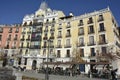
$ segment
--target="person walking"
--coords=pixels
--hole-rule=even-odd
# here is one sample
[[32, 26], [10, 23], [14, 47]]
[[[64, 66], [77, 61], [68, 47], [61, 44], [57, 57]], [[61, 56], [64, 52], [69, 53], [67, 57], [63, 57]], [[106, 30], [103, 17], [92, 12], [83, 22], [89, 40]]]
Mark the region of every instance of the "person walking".
[[118, 70], [119, 69], [116, 69], [111, 71], [112, 80], [117, 80], [117, 77], [115, 76], [117, 76], [116, 73]]

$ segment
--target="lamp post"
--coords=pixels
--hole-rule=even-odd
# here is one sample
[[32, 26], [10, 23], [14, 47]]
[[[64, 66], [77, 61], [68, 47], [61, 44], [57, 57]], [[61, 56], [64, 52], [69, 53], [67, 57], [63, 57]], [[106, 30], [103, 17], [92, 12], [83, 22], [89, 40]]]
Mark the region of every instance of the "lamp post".
[[48, 69], [48, 64], [49, 54], [50, 50], [49, 52], [50, 44], [50, 39], [48, 39], [48, 49], [47, 58], [46, 57], [47, 61], [46, 59], [47, 63], [46, 71], [45, 80], [49, 80]]

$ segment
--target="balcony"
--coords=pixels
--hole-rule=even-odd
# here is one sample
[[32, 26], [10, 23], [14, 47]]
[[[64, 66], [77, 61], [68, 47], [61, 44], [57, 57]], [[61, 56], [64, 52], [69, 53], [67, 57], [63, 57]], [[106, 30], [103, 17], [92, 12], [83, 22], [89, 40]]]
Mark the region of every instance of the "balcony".
[[56, 23], [56, 21], [54, 20], [52, 20], [52, 23]]
[[45, 45], [43, 46], [41, 47], [43, 48], [47, 48], [47, 46]]
[[14, 38], [14, 40], [17, 40], [17, 38]]
[[31, 34], [31, 31], [28, 31], [27, 34]]
[[5, 46], [7, 47], [4, 47], [4, 49], [9, 49], [9, 46]]
[[35, 22], [34, 21], [33, 26], [43, 26], [43, 23], [39, 22], [41, 23], [37, 22], [39, 23]]
[[78, 26], [83, 26], [85, 24], [81, 23], [78, 23]]
[[87, 45], [89, 46], [93, 46], [97, 44], [94, 42], [88, 42]]
[[98, 22], [104, 21], [104, 20], [103, 16], [102, 18], [100, 18], [99, 17]]
[[94, 34], [96, 32], [92, 31], [89, 31], [88, 34]]
[[51, 31], [49, 32], [54, 32], [56, 30], [53, 28], [49, 30]]
[[57, 38], [62, 38], [62, 35], [58, 35]]
[[71, 48], [71, 46], [72, 45], [68, 44], [63, 47], [65, 48]]
[[45, 33], [49, 32], [48, 31], [48, 29], [44, 30]]
[[51, 36], [50, 39], [54, 39], [54, 36]]
[[35, 37], [30, 39], [32, 40], [30, 41], [41, 41], [41, 38], [39, 37]]
[[54, 45], [51, 45], [48, 47], [53, 48], [54, 48]]
[[12, 33], [11, 29], [9, 32], [10, 33]]
[[30, 41], [32, 39], [28, 38], [27, 37], [26, 41]]
[[22, 32], [22, 34], [26, 34], [26, 32]]
[[[38, 29], [36, 29], [31, 32], [33, 33], [42, 33], [42, 32], [41, 28], [40, 30]], [[45, 30], [44, 29], [44, 31], [45, 31]]]
[[89, 21], [86, 23], [91, 24], [93, 23], [93, 20], [87, 20]]
[[30, 48], [27, 44], [26, 48]]
[[38, 46], [31, 46], [30, 49], [40, 49], [41, 48], [40, 45], [36, 45]]
[[59, 25], [58, 30], [62, 29], [62, 26], [60, 26]]
[[103, 32], [107, 30], [103, 29], [105, 28], [101, 29], [100, 28], [99, 32]]
[[43, 40], [48, 40], [48, 37], [44, 37]]
[[47, 25], [52, 24], [48, 21], [47, 20], [45, 24]]
[[14, 46], [10, 49], [16, 49], [16, 47]]
[[10, 38], [6, 39], [9, 41], [12, 39]]
[[25, 47], [23, 45], [18, 48], [27, 48]]
[[15, 31], [15, 33], [18, 33], [20, 31]]
[[79, 37], [80, 35], [84, 35], [84, 32], [78, 32]]
[[107, 41], [105, 40], [100, 41], [98, 42], [100, 46], [101, 45], [107, 44]]
[[77, 47], [78, 45], [78, 47], [82, 47], [86, 45], [83, 43], [78, 43]]
[[26, 39], [22, 38], [21, 41], [24, 41]]
[[57, 45], [56, 48], [62, 48], [62, 45]]
[[71, 34], [66, 34], [66, 37], [71, 37]]
[[67, 25], [66, 28], [71, 28], [71, 25]]

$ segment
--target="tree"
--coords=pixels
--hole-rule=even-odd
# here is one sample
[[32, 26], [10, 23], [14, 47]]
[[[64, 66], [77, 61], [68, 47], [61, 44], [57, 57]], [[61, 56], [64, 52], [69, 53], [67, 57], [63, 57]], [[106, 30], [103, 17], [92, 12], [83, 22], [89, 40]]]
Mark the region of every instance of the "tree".
[[78, 49], [77, 44], [77, 42], [75, 46], [73, 49], [72, 53], [73, 57], [72, 60], [74, 62], [84, 62], [84, 59], [83, 61], [82, 56], [81, 49]]

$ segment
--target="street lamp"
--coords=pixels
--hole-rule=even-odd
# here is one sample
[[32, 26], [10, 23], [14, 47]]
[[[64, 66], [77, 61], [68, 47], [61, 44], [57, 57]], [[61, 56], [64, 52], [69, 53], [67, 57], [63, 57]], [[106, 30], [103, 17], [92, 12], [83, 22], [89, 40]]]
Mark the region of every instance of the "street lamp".
[[49, 80], [48, 69], [48, 63], [49, 55], [50, 49], [49, 51], [50, 45], [51, 40], [49, 38], [48, 40], [48, 48], [47, 59], [46, 57], [47, 61], [47, 65], [46, 70], [45, 80]]

